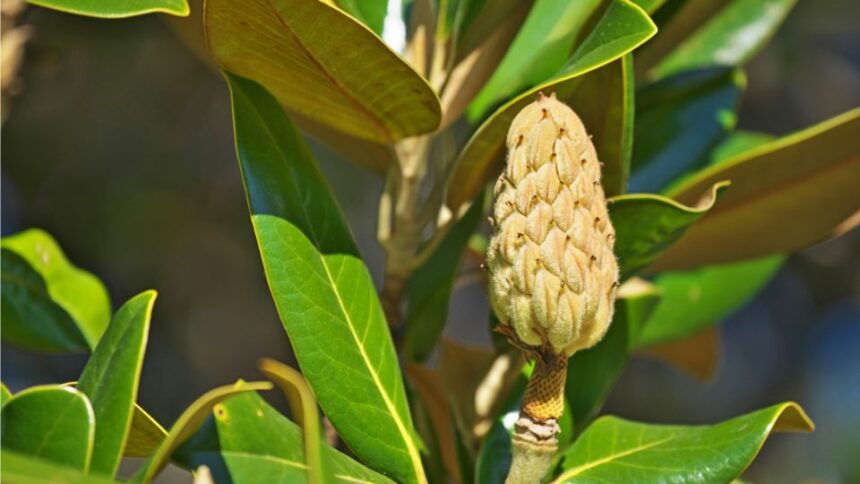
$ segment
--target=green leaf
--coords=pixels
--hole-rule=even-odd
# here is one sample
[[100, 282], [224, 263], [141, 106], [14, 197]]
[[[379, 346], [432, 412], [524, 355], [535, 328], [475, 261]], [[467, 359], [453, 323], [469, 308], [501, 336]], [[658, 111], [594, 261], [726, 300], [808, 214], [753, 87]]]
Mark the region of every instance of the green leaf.
[[342, 9], [360, 21], [378, 35], [381, 36], [383, 32], [384, 22], [387, 12], [388, 0], [336, 0], [336, 4]]
[[631, 194], [610, 198], [609, 212], [616, 238], [614, 250], [620, 265], [621, 279], [625, 280], [650, 264], [677, 241], [691, 226], [702, 218], [716, 203], [718, 194], [729, 182], [719, 182], [711, 186], [710, 191], [693, 206], [686, 206], [666, 197], [650, 194]]
[[4, 448], [0, 454], [0, 459], [3, 463], [0, 467], [0, 481], [18, 484], [40, 484], [53, 483], [76, 484], [109, 484], [117, 481], [93, 475], [88, 475], [73, 468], [58, 465], [48, 461], [23, 455]]
[[[254, 392], [248, 392], [228, 399], [216, 405], [201, 428], [175, 452], [173, 457], [176, 462], [189, 469], [194, 469], [202, 465], [209, 467], [215, 482], [255, 482], [280, 483], [307, 482], [305, 458], [302, 429], [281, 415]], [[389, 479], [367, 468], [345, 455], [327, 446], [322, 446], [322, 455], [332, 482], [362, 482], [391, 483]]]
[[719, 65], [739, 66], [746, 62], [762, 48], [776, 31], [798, 0], [734, 0], [724, 3], [720, 10], [710, 16], [704, 24], [682, 42], [654, 68], [650, 75], [654, 77], [664, 77], [684, 70]]
[[229, 72], [255, 80], [266, 87], [281, 104], [307, 118], [360, 138], [383, 143], [390, 143], [399, 139], [432, 131], [440, 124], [441, 110], [437, 96], [426, 82], [375, 35], [365, 27], [338, 9], [318, 0], [208, 0], [204, 8], [208, 45], [216, 60]]
[[89, 344], [78, 326], [65, 310], [51, 299], [46, 283], [24, 258], [7, 249], [0, 249], [0, 261], [2, 276], [2, 316], [3, 326], [2, 337], [3, 341], [34, 350], [49, 352], [85, 352], [90, 350]]
[[156, 450], [167, 435], [167, 431], [151, 416], [141, 407], [137, 403], [134, 406], [131, 424], [127, 441], [124, 448], [123, 455], [129, 457], [148, 457]]
[[688, 231], [656, 262], [651, 270], [682, 270], [701, 266], [795, 251], [850, 229], [858, 221], [852, 217], [860, 207], [857, 189], [860, 184], [860, 145], [856, 142], [860, 129], [860, 109], [855, 109], [817, 125], [751, 150], [704, 170], [671, 190], [667, 195], [682, 203], [694, 200], [713, 183], [720, 180], [731, 180], [732, 186], [707, 215]]
[[[600, 106], [600, 110], [594, 114], [586, 113], [584, 107], [590, 104], [584, 96], [595, 92], [585, 88], [581, 97], [578, 88], [589, 80], [578, 78], [620, 58], [651, 37], [656, 31], [654, 24], [640, 8], [626, 0], [614, 0], [589, 35], [577, 49], [565, 67], [551, 79], [523, 93], [500, 108], [482, 124], [467, 143], [453, 169], [446, 203], [453, 213], [462, 214], [463, 206], [475, 198], [492, 176], [500, 171], [503, 158], [505, 138], [512, 120], [523, 107], [534, 101], [538, 92], [556, 92], [558, 99], [570, 105], [584, 119], [605, 119], [609, 106]], [[586, 125], [590, 131], [597, 131], [599, 127]], [[626, 122], [627, 118], [622, 116], [617, 122]], [[621, 83], [616, 86], [628, 87]]]
[[164, 13], [177, 16], [185, 17], [189, 15], [190, 11], [187, 0], [126, 0], [120, 1], [98, 0], [27, 0], [28, 3], [73, 14], [101, 18], [123, 18], [153, 13]]
[[166, 465], [176, 449], [191, 438], [212, 413], [217, 404], [236, 395], [244, 393], [271, 389], [272, 385], [268, 382], [240, 382], [233, 385], [222, 386], [209, 391], [197, 399], [187, 408], [183, 412], [170, 429], [167, 435], [153, 455], [139, 470], [132, 481], [137, 482], [151, 482], [157, 473]]
[[643, 283], [633, 285], [629, 282], [619, 292], [612, 323], [607, 333], [599, 343], [590, 349], [576, 353], [569, 359], [565, 392], [565, 397], [570, 404], [573, 422], [577, 433], [581, 432], [596, 415], [625, 367], [643, 326], [657, 306], [660, 296], [659, 289], [649, 284]]
[[83, 393], [71, 387], [51, 385], [43, 385], [29, 388], [18, 393], [2, 408], [2, 446], [4, 450], [10, 450], [71, 467], [84, 472], [89, 471], [93, 448], [95, 425], [93, 409], [89, 401]]
[[0, 409], [12, 398], [12, 394], [8, 388], [4, 383], [0, 382]]
[[662, 298], [639, 338], [638, 346], [642, 347], [681, 339], [717, 323], [752, 298], [774, 277], [784, 261], [784, 256], [777, 255], [759, 259], [707, 267], [685, 272], [663, 272], [654, 279], [654, 284], [661, 289]]
[[456, 222], [434, 252], [421, 267], [414, 272], [408, 283], [407, 294], [408, 307], [405, 322], [405, 328], [403, 354], [412, 361], [425, 361], [430, 355], [435, 347], [447, 321], [449, 303], [457, 273], [466, 245], [486, 212], [486, 203], [489, 197], [485, 197], [484, 203], [475, 203], [463, 218]]
[[322, 408], [342, 437], [359, 458], [374, 468], [404, 482], [422, 480], [423, 471], [397, 359], [386, 322], [369, 273], [362, 261], [338, 207], [304, 142], [270, 95], [256, 83], [227, 74], [231, 89], [237, 150], [254, 226], [267, 278], [278, 312], [288, 334], [300, 366]]
[[709, 157], [708, 166], [719, 164], [727, 161], [747, 151], [773, 141], [774, 137], [770, 135], [762, 133], [747, 131], [734, 131], [713, 149]]
[[552, 483], [617, 482], [729, 482], [740, 475], [752, 461], [771, 432], [790, 431], [813, 431], [813, 424], [796, 403], [782, 403], [711, 426], [677, 426], [645, 424], [627, 421], [616, 417], [603, 417], [590, 426], [577, 441], [564, 452], [558, 475]]
[[536, 0], [529, 14], [502, 60], [491, 77], [469, 106], [466, 117], [472, 122], [477, 121], [500, 102], [509, 99], [524, 89], [535, 85], [545, 80], [557, 72], [564, 64], [580, 31], [585, 25], [587, 20], [600, 4], [600, 0], [588, 0], [572, 2], [567, 0]]
[[513, 432], [513, 426], [517, 419], [520, 409], [522, 396], [525, 390], [527, 381], [523, 376], [517, 380], [502, 408], [501, 414], [497, 417], [480, 447], [476, 463], [474, 480], [476, 484], [494, 484], [504, 482], [507, 476], [512, 457], [511, 442], [511, 436]]
[[636, 127], [630, 190], [637, 192], [659, 192], [673, 180], [685, 173], [700, 167], [707, 162], [707, 155], [735, 125], [735, 113], [746, 83], [745, 77], [741, 71], [730, 68], [717, 68], [686, 72], [659, 81], [641, 89], [637, 96]]
[[[95, 346], [108, 324], [111, 314], [111, 304], [107, 291], [101, 281], [90, 273], [80, 269], [71, 264], [55, 240], [47, 233], [39, 229], [31, 229], [2, 239], [2, 248], [10, 250], [27, 261], [33, 270], [39, 274], [47, 287], [47, 292], [51, 300], [61, 307], [75, 322], [91, 348]], [[40, 300], [44, 294], [44, 290], [39, 290]], [[34, 320], [28, 324], [37, 324]]]
[[116, 472], [129, 433], [148, 334], [149, 325], [156, 295], [156, 291], [146, 291], [130, 299], [117, 312], [84, 369], [77, 386], [91, 400], [96, 420], [95, 444], [93, 450], [92, 471], [111, 476]]

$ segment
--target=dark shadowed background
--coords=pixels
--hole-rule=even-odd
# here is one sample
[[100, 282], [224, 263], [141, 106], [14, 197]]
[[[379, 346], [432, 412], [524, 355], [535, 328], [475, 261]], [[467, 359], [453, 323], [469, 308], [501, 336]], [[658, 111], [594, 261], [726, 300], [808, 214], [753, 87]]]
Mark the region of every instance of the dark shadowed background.
[[[233, 149], [227, 90], [219, 75], [190, 52], [158, 15], [119, 21], [92, 20], [30, 7], [22, 19], [35, 27], [35, 36], [26, 48], [19, 93], [13, 100], [2, 133], [2, 234], [6, 235], [30, 227], [42, 227], [55, 236], [75, 264], [100, 276], [108, 286], [115, 307], [144, 288], [159, 290], [138, 399], [160, 422], [171, 423], [200, 393], [238, 378], [257, 379], [256, 361], [265, 355], [293, 363], [287, 339], [269, 297], [250, 224]], [[606, 411], [645, 421], [707, 424], [783, 400], [799, 400], [819, 427], [814, 435], [782, 435], [771, 440], [746, 476], [754, 482], [860, 482], [860, 253], [860, 231], [794, 255], [759, 297], [723, 324], [722, 359], [714, 380], [703, 384], [655, 360], [637, 359], [630, 366], [610, 398]], [[747, 68], [749, 83], [739, 115], [740, 128], [779, 134], [788, 133], [860, 105], [860, 2], [845, 0], [801, 1], [774, 40]], [[377, 201], [382, 180], [315, 145], [315, 152], [345, 211], [363, 255], [375, 276], [381, 273], [382, 253], [375, 239]], [[49, 356], [2, 347], [2, 378], [13, 391], [38, 383], [70, 381], [80, 374], [85, 356]], [[488, 345], [485, 296], [474, 286], [456, 295], [447, 334]]]

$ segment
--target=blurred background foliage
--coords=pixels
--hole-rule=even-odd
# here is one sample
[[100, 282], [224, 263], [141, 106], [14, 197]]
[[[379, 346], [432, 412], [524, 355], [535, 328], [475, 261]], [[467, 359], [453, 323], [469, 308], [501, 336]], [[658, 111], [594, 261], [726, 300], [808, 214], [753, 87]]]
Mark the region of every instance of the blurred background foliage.
[[[29, 7], [15, 22], [27, 25], [30, 38], [11, 99], [4, 98], [5, 123], [2, 132], [2, 234], [6, 235], [34, 226], [52, 232], [74, 263], [104, 279], [115, 305], [146, 288], [159, 290], [138, 400], [160, 421], [172, 422], [186, 405], [205, 390], [241, 378], [257, 377], [256, 362], [262, 355], [294, 363], [266, 286], [235, 161], [227, 90], [216, 72], [188, 50], [162, 18], [154, 16], [107, 22]], [[684, 424], [716, 421], [782, 400], [794, 399], [803, 405], [818, 425], [812, 436], [780, 438], [768, 445], [745, 477], [755, 482], [860, 482], [860, 412], [860, 360], [855, 356], [860, 337], [860, 233], [856, 231], [792, 256], [761, 295], [721, 325], [721, 358], [713, 378], [704, 384], [652, 358], [636, 358], [620, 380], [604, 411], [633, 419]], [[800, 1], [772, 42], [747, 66], [748, 82], [739, 113], [739, 128], [784, 135], [860, 105], [860, 3], [843, 0]], [[314, 150], [342, 205], [364, 258], [378, 282], [384, 257], [375, 238], [376, 201], [382, 188], [381, 179], [316, 144]], [[14, 391], [36, 383], [74, 380], [87, 356], [48, 356], [2, 346], [3, 379]], [[474, 283], [455, 292], [447, 336], [476, 345], [488, 345], [486, 297]]]

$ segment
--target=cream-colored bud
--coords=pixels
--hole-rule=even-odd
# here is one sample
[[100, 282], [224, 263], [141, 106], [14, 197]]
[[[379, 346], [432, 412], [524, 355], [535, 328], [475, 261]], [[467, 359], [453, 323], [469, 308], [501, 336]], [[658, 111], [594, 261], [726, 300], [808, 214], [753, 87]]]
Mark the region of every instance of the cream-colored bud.
[[594, 147], [580, 119], [569, 107], [550, 96], [542, 96], [522, 110], [513, 121], [507, 138], [508, 164], [495, 186], [495, 229], [488, 252], [489, 285], [492, 304], [501, 322], [518, 345], [565, 356], [593, 345], [603, 337], [611, 320], [618, 275], [617, 263], [613, 253], [613, 231], [600, 181], [601, 170]]

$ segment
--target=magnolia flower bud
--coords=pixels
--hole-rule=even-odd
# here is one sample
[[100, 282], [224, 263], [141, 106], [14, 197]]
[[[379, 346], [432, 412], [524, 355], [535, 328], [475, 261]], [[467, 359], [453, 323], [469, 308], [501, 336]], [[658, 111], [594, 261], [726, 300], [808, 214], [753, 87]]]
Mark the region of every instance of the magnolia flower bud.
[[492, 306], [510, 336], [518, 346], [568, 356], [578, 350], [591, 347], [603, 337], [611, 320], [619, 269], [613, 253], [614, 232], [608, 216], [606, 202], [600, 181], [601, 169], [594, 147], [580, 119], [569, 107], [557, 100], [554, 94], [548, 97], [541, 95], [537, 101], [527, 106], [514, 118], [507, 139], [508, 156], [506, 168], [495, 185], [495, 230], [488, 249], [489, 286]]

